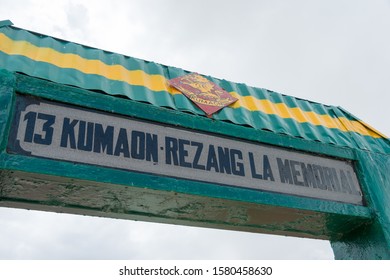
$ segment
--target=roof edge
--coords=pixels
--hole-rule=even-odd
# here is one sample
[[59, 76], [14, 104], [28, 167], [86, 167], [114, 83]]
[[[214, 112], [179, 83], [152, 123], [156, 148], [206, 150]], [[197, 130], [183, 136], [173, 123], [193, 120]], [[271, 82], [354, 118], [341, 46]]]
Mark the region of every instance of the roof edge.
[[13, 22], [9, 20], [1, 20], [0, 23], [0, 27], [8, 26], [12, 26], [13, 24]]
[[363, 121], [359, 118], [354, 115], [347, 110], [340, 106], [337, 106], [337, 108], [346, 114], [348, 114], [354, 118], [365, 127], [370, 130], [382, 137], [384, 139], [388, 141], [390, 141], [390, 138], [386, 135], [373, 127], [367, 123]]

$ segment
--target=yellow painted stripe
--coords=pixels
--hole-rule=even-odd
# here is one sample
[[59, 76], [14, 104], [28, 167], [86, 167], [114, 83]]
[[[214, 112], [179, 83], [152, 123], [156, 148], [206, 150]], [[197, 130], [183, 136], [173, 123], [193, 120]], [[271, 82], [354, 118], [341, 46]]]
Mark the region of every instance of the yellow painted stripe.
[[239, 100], [230, 106], [236, 108], [243, 107], [251, 111], [260, 111], [266, 114], [273, 114], [283, 118], [290, 118], [300, 123], [310, 123], [314, 125], [320, 125], [329, 128], [333, 128], [348, 132], [356, 132], [363, 135], [368, 135], [375, 138], [387, 138], [387, 137], [363, 122], [359, 121], [350, 120], [344, 117], [334, 118], [328, 115], [321, 115], [311, 111], [309, 112], [296, 107], [292, 109], [283, 103], [274, 103], [268, 100], [263, 99], [261, 100], [251, 96], [241, 96], [235, 92], [229, 92]]
[[143, 86], [153, 91], [167, 91], [173, 94], [177, 94], [181, 92], [173, 88], [168, 85], [164, 76], [158, 75], [151, 75], [147, 74], [141, 70], [129, 70], [121, 65], [108, 65], [99, 60], [86, 59], [76, 54], [62, 53], [50, 48], [38, 47], [26, 41], [14, 41], [0, 32], [0, 50], [10, 55], [21, 55], [36, 61], [48, 63], [61, 68], [69, 68], [78, 70], [86, 74], [94, 74], [99, 75], [111, 80], [121, 81], [133, 85]]
[[[77, 70], [87, 74], [92, 74], [99, 75], [111, 80], [119, 81], [134, 85], [143, 86], [153, 91], [166, 91], [173, 95], [181, 93], [174, 88], [169, 86], [165, 77], [161, 75], [150, 75], [141, 70], [129, 70], [121, 65], [108, 65], [99, 60], [86, 59], [76, 54], [62, 53], [50, 48], [36, 46], [26, 41], [15, 41], [8, 37], [4, 34], [0, 32], [0, 51], [10, 55], [21, 55], [29, 58], [33, 60], [48, 63], [54, 65], [60, 68], [68, 68]], [[345, 118], [333, 118], [328, 115], [321, 115], [314, 112], [310, 112], [304, 111], [299, 108], [291, 108], [283, 103], [272, 103], [271, 101], [258, 99], [252, 96], [242, 96], [235, 92], [229, 92], [239, 100], [229, 107], [236, 108], [242, 107], [251, 111], [260, 111], [266, 114], [271, 114], [276, 115], [282, 118], [290, 118], [300, 123], [309, 123], [315, 125], [320, 125], [329, 128], [333, 128], [348, 132], [356, 132], [363, 135], [367, 135], [376, 138], [388, 138], [363, 123], [359, 121], [352, 121]]]

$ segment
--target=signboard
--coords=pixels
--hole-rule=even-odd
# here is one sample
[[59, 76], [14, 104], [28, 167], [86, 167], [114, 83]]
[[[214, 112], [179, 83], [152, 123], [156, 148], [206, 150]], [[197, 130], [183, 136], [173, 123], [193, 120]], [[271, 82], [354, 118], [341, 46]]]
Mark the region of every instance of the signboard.
[[362, 195], [358, 181], [351, 162], [346, 160], [342, 160], [313, 155], [277, 147], [209, 134], [197, 132], [160, 123], [154, 123], [69, 105], [21, 95], [17, 95], [15, 112], [7, 149], [8, 153], [93, 165], [198, 181], [241, 188], [251, 189], [362, 205]]

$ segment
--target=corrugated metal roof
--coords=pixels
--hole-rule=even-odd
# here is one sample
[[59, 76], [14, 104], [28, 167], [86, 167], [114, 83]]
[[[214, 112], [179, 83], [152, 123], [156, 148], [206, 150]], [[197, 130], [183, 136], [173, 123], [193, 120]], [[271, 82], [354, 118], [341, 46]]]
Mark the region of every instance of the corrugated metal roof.
[[[82, 88], [92, 90], [101, 90], [108, 94], [125, 96], [130, 99], [149, 103], [159, 107], [164, 107], [200, 115], [205, 114], [199, 109], [181, 93], [168, 85], [167, 80], [190, 73], [184, 70], [97, 49], [39, 34], [11, 26], [9, 22], [1, 22], [0, 27], [0, 67], [10, 71], [22, 72], [28, 75]], [[235, 83], [206, 76], [210, 80], [224, 89], [239, 100], [235, 103], [213, 115], [215, 120], [227, 121], [240, 125], [246, 125], [254, 128], [339, 146], [390, 153], [390, 140], [385, 136], [339, 107], [325, 105], [285, 95], [264, 89], [252, 87], [239, 83]]]

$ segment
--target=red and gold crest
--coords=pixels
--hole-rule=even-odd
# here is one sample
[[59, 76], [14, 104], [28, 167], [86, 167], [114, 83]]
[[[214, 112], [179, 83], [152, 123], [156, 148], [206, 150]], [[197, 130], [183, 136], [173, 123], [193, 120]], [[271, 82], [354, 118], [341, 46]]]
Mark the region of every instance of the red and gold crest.
[[190, 74], [173, 79], [169, 80], [169, 84], [174, 87], [180, 91], [188, 98], [192, 101], [202, 110], [209, 116], [221, 109], [237, 101], [237, 99], [233, 97], [226, 91], [214, 83], [210, 81], [204, 77], [200, 75], [195, 73]]

